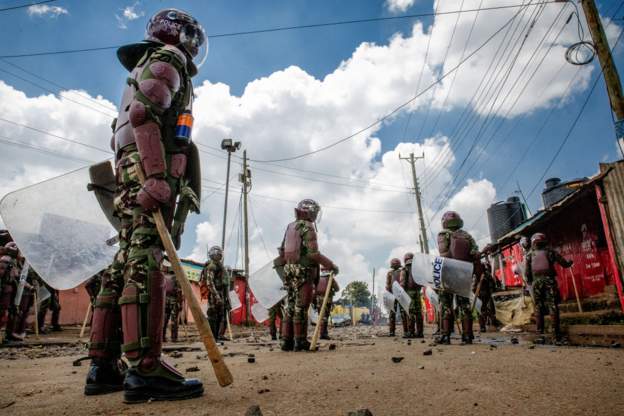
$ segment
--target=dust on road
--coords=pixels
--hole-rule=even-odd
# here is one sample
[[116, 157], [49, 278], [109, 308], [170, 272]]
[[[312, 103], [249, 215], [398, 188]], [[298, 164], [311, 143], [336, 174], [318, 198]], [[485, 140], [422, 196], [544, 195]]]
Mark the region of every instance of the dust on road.
[[[165, 415], [182, 414], [205, 415], [243, 415], [251, 405], [258, 404], [265, 415], [345, 415], [350, 411], [366, 407], [375, 415], [537, 415], [621, 415], [624, 406], [624, 349], [535, 346], [524, 343], [513, 345], [507, 337], [497, 334], [471, 346], [430, 346], [430, 337], [423, 342], [376, 336], [380, 330], [366, 331], [348, 328], [334, 331], [339, 339], [322, 343], [318, 353], [284, 353], [265, 336], [228, 342], [222, 349], [235, 379], [234, 384], [226, 388], [219, 387], [214, 378], [210, 364], [199, 343], [185, 346], [187, 351], [169, 352], [169, 360], [188, 377], [199, 377], [205, 382], [206, 394], [199, 399], [177, 402], [156, 402], [132, 406], [123, 404], [122, 393], [87, 398], [81, 393], [88, 363], [76, 368], [71, 363], [85, 354], [78, 347], [58, 348], [53, 357], [39, 349], [40, 355], [24, 350], [0, 352], [0, 414], [31, 415]], [[248, 363], [249, 354], [253, 354], [256, 362]], [[393, 362], [392, 357], [403, 357], [398, 363]], [[193, 367], [199, 367], [198, 372], [186, 372]], [[329, 351], [330, 342], [336, 345], [335, 350]], [[422, 354], [431, 349], [431, 355]]]

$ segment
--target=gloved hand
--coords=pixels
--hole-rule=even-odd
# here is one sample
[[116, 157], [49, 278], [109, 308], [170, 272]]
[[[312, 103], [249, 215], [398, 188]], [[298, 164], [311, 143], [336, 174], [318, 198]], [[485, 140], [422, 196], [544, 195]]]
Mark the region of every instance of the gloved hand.
[[337, 265], [334, 265], [332, 269], [331, 270], [332, 272], [335, 276], [339, 274], [339, 269]]
[[170, 201], [171, 193], [170, 187], [166, 180], [152, 177], [147, 179], [141, 189], [138, 193], [136, 198], [139, 205], [148, 211], [153, 211], [159, 208], [161, 204], [165, 204]]

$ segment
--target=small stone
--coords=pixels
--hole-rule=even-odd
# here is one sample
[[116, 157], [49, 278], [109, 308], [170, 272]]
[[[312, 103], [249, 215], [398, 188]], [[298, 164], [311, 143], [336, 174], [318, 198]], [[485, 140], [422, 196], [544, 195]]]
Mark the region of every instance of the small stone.
[[423, 355], [426, 356], [431, 356], [433, 352], [431, 349], [426, 349], [428, 350], [423, 351]]
[[479, 405], [478, 404], [476, 401], [474, 404], [475, 407]]
[[331, 351], [336, 350], [336, 344], [332, 344], [334, 343], [330, 344], [329, 345], [328, 349]]
[[489, 345], [490, 349], [495, 349], [498, 347], [495, 345], [490, 345], [490, 347]]
[[425, 368], [424, 365], [421, 365], [417, 368], [423, 370]]
[[186, 372], [196, 372], [200, 371], [199, 367], [195, 366], [191, 367], [190, 367], [186, 369]]
[[264, 375], [262, 378], [262, 380], [268, 380], [268, 376]]
[[258, 394], [262, 394], [270, 392], [270, 389], [260, 389], [259, 391], [258, 389]]
[[245, 416], [263, 416], [263, 414], [259, 406], [257, 405], [251, 405], [247, 410], [245, 414]]
[[77, 371], [73, 371], [70, 373], [74, 374], [77, 374]]
[[400, 363], [404, 358], [405, 357], [400, 357], [396, 356], [391, 358], [392, 362], [396, 363]]
[[348, 415], [349, 416], [373, 416], [372, 412], [368, 409], [360, 409], [358, 410], [353, 412], [349, 412]]
[[426, 341], [424, 339], [419, 342], [421, 343], [426, 343]]
[[512, 337], [510, 341], [511, 341], [512, 344], [518, 344], [519, 342], [517, 338], [513, 337]]
[[612, 348], [620, 348], [621, 346], [621, 344], [617, 342], [613, 342], [610, 346]]
[[183, 356], [182, 352], [178, 351], [173, 351], [168, 355], [172, 358], [179, 358]]
[[255, 363], [256, 361], [255, 362], [255, 357], [251, 357], [251, 356], [247, 358], [247, 362], [250, 363]]
[[411, 346], [412, 344], [411, 340], [408, 340], [407, 343], [408, 346]]
[[530, 345], [529, 344], [528, 349], [535, 349], [535, 345]]

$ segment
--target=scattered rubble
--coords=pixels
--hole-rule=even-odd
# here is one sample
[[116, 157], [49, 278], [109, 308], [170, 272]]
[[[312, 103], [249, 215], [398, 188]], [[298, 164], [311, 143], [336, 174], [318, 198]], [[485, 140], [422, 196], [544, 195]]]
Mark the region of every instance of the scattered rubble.
[[396, 356], [391, 358], [392, 362], [397, 363], [399, 363], [405, 358], [401, 356]]
[[196, 372], [200, 371], [199, 367], [195, 366], [193, 366], [188, 368], [187, 367], [186, 372]]
[[423, 351], [423, 355], [426, 356], [431, 356], [433, 352], [431, 349], [426, 349], [428, 350]]
[[257, 405], [253, 405], [249, 407], [245, 413], [245, 416], [263, 416], [263, 414], [259, 406]]

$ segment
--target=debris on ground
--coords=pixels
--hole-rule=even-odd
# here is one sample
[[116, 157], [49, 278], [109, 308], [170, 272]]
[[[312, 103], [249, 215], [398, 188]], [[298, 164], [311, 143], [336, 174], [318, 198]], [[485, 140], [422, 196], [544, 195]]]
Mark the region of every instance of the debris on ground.
[[360, 409], [358, 410], [353, 412], [349, 412], [347, 416], [373, 416], [372, 412], [368, 409]]
[[396, 356], [391, 358], [392, 362], [396, 363], [400, 363], [404, 358], [405, 357]]
[[249, 407], [245, 413], [245, 416], [263, 416], [263, 414], [259, 406], [257, 405], [253, 405]]
[[423, 351], [423, 355], [426, 356], [431, 356], [433, 352], [431, 349], [426, 349], [428, 350]]
[[186, 372], [196, 372], [200, 371], [199, 367], [195, 366], [193, 366], [188, 368], [187, 367]]
[[173, 351], [168, 355], [172, 358], [179, 358], [183, 356], [183, 353], [179, 351]]

